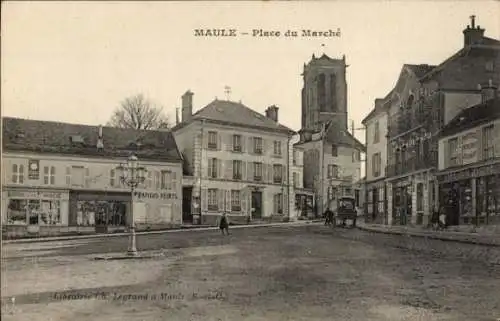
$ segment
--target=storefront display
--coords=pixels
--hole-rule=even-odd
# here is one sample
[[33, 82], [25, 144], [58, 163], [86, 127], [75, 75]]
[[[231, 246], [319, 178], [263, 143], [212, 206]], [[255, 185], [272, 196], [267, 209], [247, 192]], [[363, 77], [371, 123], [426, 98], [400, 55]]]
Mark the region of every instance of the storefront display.
[[126, 226], [127, 204], [128, 203], [119, 201], [77, 201], [77, 226], [107, 225], [112, 226]]
[[6, 225], [59, 225], [63, 224], [63, 212], [67, 214], [67, 193], [34, 191], [24, 191], [15, 190], [7, 192]]

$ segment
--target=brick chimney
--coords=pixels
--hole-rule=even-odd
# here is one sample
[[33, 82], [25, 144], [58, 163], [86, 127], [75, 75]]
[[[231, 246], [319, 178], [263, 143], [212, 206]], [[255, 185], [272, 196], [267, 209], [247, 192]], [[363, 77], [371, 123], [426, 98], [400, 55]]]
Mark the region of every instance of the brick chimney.
[[491, 99], [497, 98], [497, 92], [498, 86], [494, 85], [491, 79], [490, 79], [488, 83], [488, 84], [478, 86], [481, 91], [482, 99], [482, 101], [483, 103]]
[[182, 116], [182, 122], [185, 122], [190, 120], [192, 116], [193, 104], [193, 98], [192, 98], [194, 94], [189, 90], [182, 96], [182, 112], [181, 110]]
[[266, 117], [270, 118], [271, 119], [276, 122], [278, 122], [278, 112], [279, 108], [277, 106], [273, 105], [269, 107], [268, 107], [265, 112]]
[[485, 29], [481, 29], [479, 25], [475, 26], [475, 20], [476, 16], [475, 15], [471, 15], [470, 17], [471, 21], [471, 25], [467, 25], [466, 29], [463, 30], [464, 38], [464, 47], [467, 47], [474, 44], [479, 43], [481, 42], [484, 36]]

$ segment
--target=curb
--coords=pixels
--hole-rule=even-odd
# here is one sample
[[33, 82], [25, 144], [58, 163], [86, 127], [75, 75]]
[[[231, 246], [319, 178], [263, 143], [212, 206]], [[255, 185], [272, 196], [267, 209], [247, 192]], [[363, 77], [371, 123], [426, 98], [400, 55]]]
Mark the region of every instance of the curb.
[[382, 230], [365, 227], [358, 226], [356, 227], [360, 230], [377, 233], [386, 234], [405, 236], [419, 237], [422, 238], [439, 240], [448, 242], [452, 242], [468, 244], [484, 246], [493, 247], [500, 247], [500, 244], [491, 243], [479, 241], [462, 239], [455, 239], [448, 237], [432, 235], [427, 235], [423, 234], [413, 233], [394, 231]]
[[[2, 244], [36, 243], [56, 241], [62, 241], [84, 239], [104, 238], [125, 236], [129, 236], [129, 233], [113, 233], [111, 234], [94, 234], [86, 235], [68, 236], [54, 237], [32, 238], [9, 240], [2, 240]], [[153, 231], [136, 232], [136, 235], [165, 234], [170, 233], [201, 231], [218, 230], [218, 227], [192, 227], [188, 228], [184, 227], [184, 228]], [[312, 224], [316, 222], [310, 221], [296, 221], [298, 222], [275, 223], [243, 225], [234, 225], [229, 228], [233, 229], [267, 227], [296, 226]]]

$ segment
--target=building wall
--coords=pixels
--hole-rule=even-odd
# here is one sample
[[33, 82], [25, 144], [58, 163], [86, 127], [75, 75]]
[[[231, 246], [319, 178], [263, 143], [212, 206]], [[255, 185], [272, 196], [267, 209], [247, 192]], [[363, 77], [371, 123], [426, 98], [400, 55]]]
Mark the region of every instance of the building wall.
[[[367, 182], [385, 177], [385, 173], [387, 162], [387, 136], [388, 117], [386, 112], [382, 112], [366, 122], [366, 127], [367, 147], [366, 162], [365, 166], [366, 170], [366, 178]], [[380, 174], [375, 177], [373, 170], [373, 156], [379, 152], [381, 161], [380, 166]], [[379, 138], [378, 142], [374, 143], [375, 131], [375, 127], [378, 122]]]
[[482, 97], [480, 93], [460, 92], [447, 92], [443, 94], [444, 98], [444, 112], [443, 126], [447, 124], [459, 114], [462, 110], [475, 105], [481, 103]]
[[495, 157], [500, 157], [500, 119], [495, 120], [462, 132], [446, 137], [441, 138], [439, 141], [439, 170], [443, 170], [450, 167], [448, 160], [450, 156], [449, 154], [448, 141], [451, 139], [457, 138], [458, 142], [458, 164], [455, 166], [461, 166], [470, 164], [484, 160], [483, 159], [483, 138], [482, 134], [484, 128], [493, 124], [494, 126], [494, 149]]
[[[10, 195], [24, 193], [38, 194], [44, 193], [61, 194], [61, 222], [55, 225], [65, 226], [72, 225], [76, 221], [70, 217], [76, 215], [69, 207], [68, 192], [87, 192], [91, 191], [96, 194], [119, 194], [130, 195], [130, 188], [120, 183], [117, 169], [114, 178], [110, 172], [126, 160], [90, 158], [81, 157], [77, 158], [64, 156], [11, 153], [7, 152], [3, 154], [2, 179], [3, 192], [2, 197], [2, 222], [7, 223], [6, 213]], [[147, 170], [146, 181], [136, 189], [137, 194], [132, 197], [134, 206], [141, 204], [145, 205], [137, 207], [136, 216], [136, 222], [143, 223], [148, 221], [152, 224], [182, 224], [181, 208], [182, 168], [181, 163], [163, 163], [138, 160]], [[28, 166], [31, 160], [39, 162], [39, 179], [28, 179]], [[161, 171], [170, 171], [171, 182], [162, 189], [160, 182]], [[23, 182], [13, 181], [14, 171], [14, 165], [19, 169], [21, 164], [23, 168]], [[54, 169], [53, 181], [49, 175], [46, 181], [44, 173], [45, 167], [50, 168], [49, 172]], [[77, 177], [73, 167], [81, 167], [81, 176]], [[168, 216], [162, 216], [163, 206], [169, 207]], [[131, 214], [129, 209], [127, 215]]]
[[[287, 216], [290, 189], [287, 185], [288, 169], [291, 153], [288, 147], [290, 143], [287, 135], [242, 127], [222, 125], [206, 122], [197, 121], [183, 128], [178, 144], [181, 150], [187, 149], [189, 143], [193, 142], [192, 162], [195, 181], [193, 196], [198, 197], [201, 193], [201, 205], [202, 219], [206, 223], [213, 224], [217, 216], [224, 210], [229, 213], [233, 220], [245, 220], [251, 212], [251, 196], [249, 187], [254, 185], [262, 188], [263, 194], [262, 204], [263, 210], [262, 217], [270, 217], [276, 214], [274, 210], [273, 199], [275, 194], [283, 194], [283, 216]], [[218, 198], [218, 210], [208, 210], [208, 189], [217, 189]], [[253, 162], [263, 163], [262, 182], [253, 182]], [[232, 190], [240, 190], [240, 199], [241, 209], [236, 211], [230, 207]], [[237, 180], [233, 178], [233, 160], [238, 160], [242, 162], [242, 178]], [[263, 153], [259, 155], [253, 153], [253, 137], [261, 137], [263, 142]], [[273, 166], [276, 164], [282, 165], [282, 183], [273, 183]], [[233, 135], [242, 135], [242, 152], [233, 151]], [[209, 159], [217, 159], [217, 178], [209, 177]], [[216, 132], [217, 136], [216, 148], [212, 149], [208, 148], [208, 140], [209, 132]], [[281, 145], [281, 155], [274, 155], [274, 141], [279, 141]]]

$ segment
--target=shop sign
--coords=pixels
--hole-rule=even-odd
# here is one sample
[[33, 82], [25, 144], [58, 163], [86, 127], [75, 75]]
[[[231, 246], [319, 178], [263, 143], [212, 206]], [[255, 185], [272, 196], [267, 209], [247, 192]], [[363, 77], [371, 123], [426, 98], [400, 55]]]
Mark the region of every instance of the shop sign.
[[480, 177], [498, 174], [500, 174], [500, 163], [492, 165], [469, 169], [464, 170], [450, 173], [437, 177], [440, 182], [450, 182], [463, 180], [470, 179], [474, 177]]
[[402, 180], [404, 181], [400, 181], [392, 185], [395, 185], [395, 187], [406, 187], [411, 185], [411, 182], [410, 182], [406, 180]]
[[8, 191], [8, 197], [13, 198], [34, 199], [39, 199], [37, 198], [46, 199], [60, 199], [64, 198], [65, 195], [66, 197], [66, 193], [54, 192], [31, 191]]
[[29, 160], [28, 163], [28, 179], [33, 180], [38, 180], [40, 176], [39, 164], [39, 160]]
[[139, 199], [159, 199], [163, 200], [170, 199], [177, 199], [177, 194], [175, 193], [168, 193], [148, 192], [141, 192], [138, 191], [134, 192], [134, 197], [136, 197]]
[[462, 136], [462, 160], [463, 164], [467, 164], [472, 163], [477, 161], [477, 147], [478, 141], [476, 132], [472, 132]]

